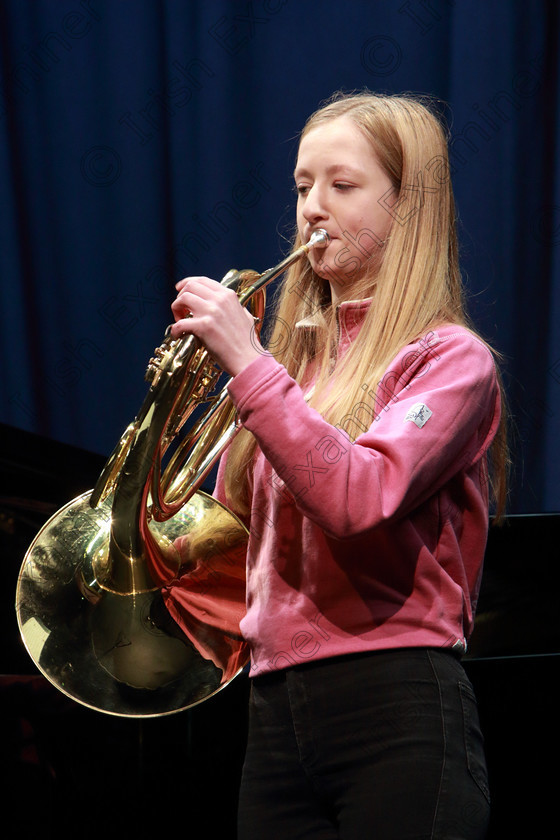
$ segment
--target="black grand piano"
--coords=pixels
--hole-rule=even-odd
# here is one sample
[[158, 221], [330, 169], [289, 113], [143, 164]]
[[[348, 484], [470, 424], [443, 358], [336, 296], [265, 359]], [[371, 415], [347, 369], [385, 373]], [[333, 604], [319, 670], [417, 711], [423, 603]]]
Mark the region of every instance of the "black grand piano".
[[[20, 641], [14, 606], [16, 579], [27, 547], [47, 518], [65, 503], [93, 486], [104, 463], [104, 458], [0, 424], [0, 581], [2, 586], [0, 684], [0, 792], [7, 837], [13, 824], [13, 837], [24, 838], [124, 837], [148, 838], [181, 820], [185, 833], [199, 825], [227, 840], [235, 838], [235, 805], [245, 737], [248, 680], [242, 675], [218, 695], [186, 712], [145, 721], [103, 715], [70, 701], [39, 674]], [[557, 594], [560, 577], [558, 557], [560, 514], [509, 516], [501, 527], [491, 527], [477, 621], [464, 663], [477, 693], [486, 742], [493, 806], [489, 840], [540, 840], [554, 834], [556, 765], [560, 742], [556, 695], [560, 657]]]

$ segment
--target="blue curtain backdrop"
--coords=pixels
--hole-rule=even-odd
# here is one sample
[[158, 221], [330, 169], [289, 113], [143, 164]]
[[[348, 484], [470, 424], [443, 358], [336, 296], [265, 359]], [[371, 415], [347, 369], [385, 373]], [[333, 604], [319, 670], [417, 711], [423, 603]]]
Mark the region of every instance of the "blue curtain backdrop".
[[558, 422], [560, 415], [560, 154], [558, 148], [558, 3], [541, 0], [335, 0], [3, 0], [0, 6], [0, 319], [1, 335], [0, 422], [107, 455], [146, 394], [143, 372], [169, 321], [174, 282], [191, 272], [220, 277], [231, 267], [267, 268], [284, 254], [292, 227], [294, 202], [291, 180], [297, 134], [308, 114], [336, 89], [423, 92], [444, 100], [451, 132], [453, 175], [460, 219], [463, 266], [476, 325], [504, 355], [504, 370], [515, 427], [515, 468], [511, 512], [560, 511]]

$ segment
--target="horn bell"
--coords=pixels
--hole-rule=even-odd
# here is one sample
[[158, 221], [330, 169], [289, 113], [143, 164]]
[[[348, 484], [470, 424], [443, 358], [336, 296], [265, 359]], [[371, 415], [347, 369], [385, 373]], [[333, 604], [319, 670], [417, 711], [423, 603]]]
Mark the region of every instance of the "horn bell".
[[127, 592], [115, 591], [102, 582], [111, 539], [111, 496], [92, 511], [89, 492], [67, 504], [45, 524], [29, 548], [19, 574], [16, 593], [18, 623], [24, 645], [42, 674], [68, 697], [94, 710], [123, 717], [156, 717], [185, 710], [216, 694], [242, 670], [248, 659], [248, 650], [239, 632], [239, 621], [244, 611], [247, 530], [238, 519], [214, 499], [199, 490], [163, 528], [159, 523], [149, 523], [153, 538], [163, 551], [173, 555], [177, 565], [174, 588], [164, 586]]

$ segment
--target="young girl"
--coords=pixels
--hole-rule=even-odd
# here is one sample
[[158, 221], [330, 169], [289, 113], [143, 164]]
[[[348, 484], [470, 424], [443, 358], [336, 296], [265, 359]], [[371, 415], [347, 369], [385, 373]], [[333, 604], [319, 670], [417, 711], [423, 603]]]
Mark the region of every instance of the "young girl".
[[220, 465], [215, 495], [246, 520], [250, 530], [247, 558], [247, 610], [240, 627], [251, 648], [250, 727], [239, 804], [239, 838], [349, 840], [423, 838], [484, 838], [489, 809], [486, 767], [474, 695], [460, 661], [472, 629], [487, 534], [490, 486], [501, 510], [504, 499], [505, 448], [500, 386], [492, 353], [467, 322], [458, 267], [455, 216], [444, 130], [430, 109], [413, 96], [339, 95], [311, 116], [302, 132], [294, 175], [297, 194], [297, 247], [322, 227], [330, 241], [290, 268], [283, 282], [268, 353], [255, 338], [253, 320], [232, 292], [207, 277], [189, 277], [178, 284], [173, 334], [194, 333], [233, 379], [228, 388], [243, 427]]

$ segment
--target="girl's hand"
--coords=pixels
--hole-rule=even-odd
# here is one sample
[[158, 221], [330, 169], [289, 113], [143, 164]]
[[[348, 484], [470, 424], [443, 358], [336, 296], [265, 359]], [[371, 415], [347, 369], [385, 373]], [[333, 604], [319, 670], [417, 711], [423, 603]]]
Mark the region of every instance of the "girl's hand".
[[171, 307], [176, 322], [171, 328], [171, 334], [175, 339], [185, 333], [192, 334], [198, 337], [221, 368], [232, 376], [237, 375], [249, 364], [265, 352], [260, 343], [255, 328], [255, 321], [248, 311], [240, 305], [237, 295], [234, 291], [207, 277], [194, 276], [183, 279], [176, 286], [178, 294]]

